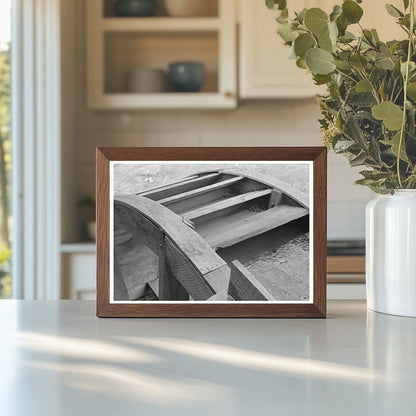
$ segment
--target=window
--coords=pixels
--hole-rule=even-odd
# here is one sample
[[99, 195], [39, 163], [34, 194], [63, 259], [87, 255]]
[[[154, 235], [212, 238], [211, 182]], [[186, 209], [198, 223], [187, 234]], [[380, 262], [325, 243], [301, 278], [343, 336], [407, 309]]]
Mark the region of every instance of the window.
[[10, 153], [11, 149], [10, 126], [10, 58], [11, 32], [11, 0], [0, 0], [0, 298], [6, 298], [11, 297], [12, 289], [12, 285], [10, 263], [11, 246], [10, 231], [11, 222], [10, 209], [10, 178], [11, 158]]

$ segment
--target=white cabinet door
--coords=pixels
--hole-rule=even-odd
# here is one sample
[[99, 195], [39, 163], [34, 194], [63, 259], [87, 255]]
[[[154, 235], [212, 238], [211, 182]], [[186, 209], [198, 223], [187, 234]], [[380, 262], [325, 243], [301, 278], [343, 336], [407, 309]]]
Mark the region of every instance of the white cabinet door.
[[63, 291], [62, 296], [64, 299], [79, 300], [95, 300], [96, 284], [96, 255], [93, 253], [65, 253], [62, 257], [62, 285]]
[[[289, 58], [291, 51], [283, 42], [277, 34], [276, 12], [268, 10], [264, 1], [252, 0], [239, 0], [240, 28], [239, 69], [240, 81], [240, 98], [302, 98], [316, 96], [322, 89], [313, 84], [312, 77], [303, 70], [297, 67], [295, 61]], [[330, 10], [331, 6], [325, 8], [325, 3], [332, 4], [327, 0], [322, 1], [316, 0], [298, 0], [296, 4], [296, 10], [313, 7], [320, 7]]]
[[[302, 98], [314, 96], [325, 91], [324, 87], [318, 87], [314, 85], [310, 75], [297, 67], [294, 60], [289, 58], [291, 51], [283, 42], [277, 34], [277, 24], [275, 20], [277, 12], [268, 10], [263, 0], [239, 0], [240, 37], [239, 58], [239, 86], [241, 98]], [[367, 0], [361, 4], [365, 12], [362, 22], [364, 27], [377, 29], [381, 39], [385, 41], [395, 38], [403, 38], [404, 33], [395, 22], [395, 19], [387, 14], [384, 3], [379, 0]], [[332, 0], [300, 0], [289, 3], [290, 11], [299, 11], [304, 8], [319, 7], [329, 13], [332, 9], [334, 4], [342, 4], [340, 0], [336, 2]], [[402, 9], [402, 0], [392, 0], [391, 3]], [[361, 29], [356, 24], [348, 29], [356, 33]]]

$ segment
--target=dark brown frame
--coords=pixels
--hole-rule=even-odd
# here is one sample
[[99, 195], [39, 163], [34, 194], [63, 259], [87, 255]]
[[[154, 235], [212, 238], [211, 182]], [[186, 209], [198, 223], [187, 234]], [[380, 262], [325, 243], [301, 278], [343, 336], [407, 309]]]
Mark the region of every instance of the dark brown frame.
[[[326, 253], [327, 207], [327, 152], [325, 147], [257, 147], [227, 148], [97, 148], [96, 185], [97, 215], [97, 317], [150, 317], [263, 318], [326, 318]], [[314, 194], [313, 198], [314, 216], [313, 220], [314, 274], [314, 303], [309, 304], [239, 303], [185, 303], [160, 304], [154, 302], [135, 304], [110, 304], [109, 260], [110, 188], [110, 161], [172, 161], [170, 160], [218, 161], [313, 161], [313, 174]]]

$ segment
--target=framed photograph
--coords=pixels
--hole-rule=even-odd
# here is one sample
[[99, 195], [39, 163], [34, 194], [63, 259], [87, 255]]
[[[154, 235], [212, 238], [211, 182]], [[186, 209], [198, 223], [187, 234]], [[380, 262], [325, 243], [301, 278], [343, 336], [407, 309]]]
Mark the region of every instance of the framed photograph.
[[269, 318], [280, 317], [325, 318], [326, 311], [326, 149], [322, 147], [246, 148], [97, 148], [97, 317], [224, 317]]

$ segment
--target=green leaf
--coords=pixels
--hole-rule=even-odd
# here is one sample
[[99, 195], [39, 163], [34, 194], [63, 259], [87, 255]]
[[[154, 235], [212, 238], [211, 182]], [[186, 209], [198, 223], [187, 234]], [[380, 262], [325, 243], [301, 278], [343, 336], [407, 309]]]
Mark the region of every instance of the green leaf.
[[377, 30], [375, 29], [371, 29], [371, 31], [373, 38], [376, 42], [379, 42], [380, 41]]
[[392, 57], [381, 56], [377, 56], [375, 60], [375, 64], [378, 68], [386, 70], [393, 70], [395, 65], [395, 62], [394, 62]]
[[342, 7], [338, 5], [335, 5], [333, 8], [333, 10], [329, 17], [331, 22], [335, 22], [342, 14]]
[[[350, 32], [349, 31], [345, 31], [344, 35], [339, 38], [338, 41], [344, 43], [348, 43], [356, 39], [356, 36]], [[337, 28], [339, 31], [339, 28], [337, 24]]]
[[277, 31], [284, 41], [288, 44], [296, 39], [298, 35], [298, 32], [291, 27], [290, 25], [285, 23], [286, 24], [280, 24]]
[[359, 70], [362, 70], [368, 63], [368, 61], [362, 56], [358, 54], [355, 54], [351, 56], [349, 61], [351, 65], [355, 68]]
[[388, 13], [392, 16], [397, 18], [405, 16], [404, 15], [401, 11], [391, 4], [386, 4], [385, 7]]
[[392, 131], [396, 131], [401, 129], [403, 116], [403, 111], [400, 106], [397, 105], [390, 101], [384, 101], [379, 104], [374, 106], [372, 109], [372, 114], [375, 119], [383, 121], [386, 128]]
[[370, 170], [368, 171], [364, 171], [358, 172], [366, 179], [378, 180], [387, 178], [392, 174], [389, 172], [382, 172], [374, 170]]
[[334, 151], [339, 152], [344, 152], [349, 149], [349, 148], [355, 144], [353, 141], [349, 140], [338, 140], [335, 145], [334, 147]]
[[305, 15], [307, 11], [307, 10], [305, 7], [301, 12], [297, 13], [296, 16], [297, 20], [302, 23], [304, 22]]
[[341, 60], [335, 60], [331, 62], [338, 68], [342, 70], [350, 70], [352, 67], [351, 63], [347, 61]]
[[345, 0], [342, 6], [343, 11], [342, 15], [349, 24], [353, 24], [358, 23], [363, 15], [363, 10], [355, 1], [349, 0]]
[[318, 37], [318, 43], [320, 48], [325, 50], [329, 52], [333, 52], [334, 50], [334, 45], [331, 39], [329, 31], [329, 30], [328, 26], [327, 29], [319, 34]]
[[336, 22], [338, 29], [339, 33], [341, 37], [345, 35], [347, 27], [348, 27], [348, 23], [342, 14], [341, 16], [339, 16]]
[[333, 59], [333, 55], [329, 52], [319, 48], [313, 48], [308, 51], [306, 55], [306, 62], [310, 71], [315, 75], [317, 74], [322, 75], [326, 75], [334, 71], [335, 65], [332, 63]]
[[364, 79], [364, 80], [359, 81], [356, 85], [356, 91], [360, 93], [363, 92], [371, 92], [372, 88], [371, 87], [371, 83], [367, 80]]
[[313, 78], [314, 81], [316, 85], [323, 85], [329, 83], [331, 80], [331, 76], [327, 74], [328, 75], [323, 75], [315, 74]]
[[318, 35], [326, 30], [327, 30], [327, 25], [329, 20], [327, 15], [322, 9], [318, 8], [312, 8], [307, 10], [305, 15], [304, 22], [305, 25], [313, 34]]
[[308, 69], [305, 58], [301, 57], [298, 57], [296, 61], [297, 68], [298, 67], [302, 69]]
[[350, 160], [350, 166], [353, 167], [359, 166], [363, 164], [366, 160], [367, 159], [367, 155], [363, 152], [362, 152], [357, 156], [355, 157]]
[[416, 100], [416, 82], [411, 82], [407, 84], [407, 94], [408, 98], [415, 100]]
[[[385, 144], [391, 146], [391, 150], [396, 157], [398, 157], [400, 141], [400, 132], [398, 132], [392, 139], [389, 143], [389, 141], [381, 141]], [[403, 140], [402, 145], [400, 149], [400, 156], [399, 158], [404, 161], [407, 162], [409, 161], [407, 155], [406, 156], [405, 144], [405, 140]]]
[[409, 0], [403, 0], [403, 2], [405, 10], [409, 7]]
[[307, 52], [316, 45], [316, 42], [314, 38], [311, 34], [307, 33], [301, 33], [296, 39], [294, 43], [294, 48], [296, 55], [296, 56], [304, 58], [305, 57]]
[[287, 6], [287, 1], [285, 0], [265, 0], [265, 3], [268, 8], [272, 10], [282, 10], [286, 8]]

